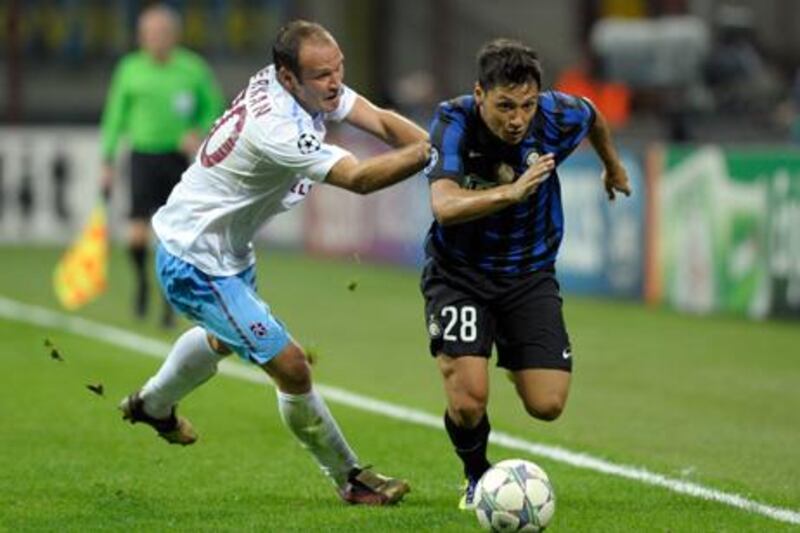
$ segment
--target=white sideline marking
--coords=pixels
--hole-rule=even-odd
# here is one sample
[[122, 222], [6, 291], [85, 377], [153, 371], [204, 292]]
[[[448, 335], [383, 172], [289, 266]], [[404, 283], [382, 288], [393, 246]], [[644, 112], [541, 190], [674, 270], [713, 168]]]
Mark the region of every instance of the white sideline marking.
[[[800, 524], [800, 512], [768, 505], [744, 497], [740, 495], [716, 490], [698, 484], [664, 476], [639, 467], [616, 464], [582, 453], [574, 452], [561, 447], [533, 443], [511, 435], [493, 430], [489, 441], [499, 446], [528, 453], [581, 468], [638, 481], [694, 497], [717, 502], [791, 524]], [[105, 325], [77, 317], [0, 297], [0, 315], [6, 319], [65, 330], [140, 353], [163, 359], [170, 349], [169, 344], [132, 333], [123, 329]], [[316, 383], [315, 387], [328, 400], [357, 409], [408, 422], [443, 430], [442, 418], [418, 410], [360, 395], [339, 388]], [[265, 374], [253, 368], [224, 360], [220, 366], [220, 373], [248, 381], [268, 384]]]

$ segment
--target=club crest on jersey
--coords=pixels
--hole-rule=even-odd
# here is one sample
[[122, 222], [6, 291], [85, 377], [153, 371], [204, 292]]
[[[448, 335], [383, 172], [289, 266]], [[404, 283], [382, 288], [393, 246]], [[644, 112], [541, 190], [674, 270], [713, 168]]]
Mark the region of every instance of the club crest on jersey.
[[540, 156], [540, 154], [534, 150], [531, 150], [527, 155], [525, 160], [527, 165], [530, 166], [534, 165], [538, 160]]
[[261, 322], [255, 322], [250, 325], [250, 329], [255, 336], [261, 338], [265, 337], [267, 334], [267, 327]]
[[433, 314], [429, 315], [428, 332], [432, 339], [436, 339], [440, 337], [442, 333], [441, 327]]
[[428, 162], [423, 171], [425, 175], [431, 174], [429, 173], [434, 170], [439, 160], [439, 153], [437, 148], [431, 145], [430, 157]]
[[304, 132], [300, 134], [298, 139], [297, 144], [299, 151], [303, 154], [309, 154], [318, 151], [321, 147], [321, 143], [317, 136], [312, 133]]
[[497, 165], [496, 171], [496, 178], [498, 183], [503, 184], [507, 184], [512, 182], [516, 179], [516, 174], [513, 168], [506, 163], [502, 162]]

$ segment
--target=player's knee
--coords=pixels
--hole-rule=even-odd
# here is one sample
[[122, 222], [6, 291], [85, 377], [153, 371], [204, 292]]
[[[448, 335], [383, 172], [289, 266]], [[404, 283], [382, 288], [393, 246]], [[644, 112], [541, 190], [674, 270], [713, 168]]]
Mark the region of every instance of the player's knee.
[[530, 416], [545, 421], [552, 421], [557, 419], [563, 411], [565, 404], [565, 399], [557, 395], [552, 395], [547, 397], [537, 398], [532, 401], [525, 401], [525, 407]]
[[231, 348], [211, 334], [207, 334], [208, 343], [212, 350], [218, 355], [222, 356], [226, 356], [232, 353]]
[[487, 400], [485, 396], [479, 395], [464, 394], [455, 399], [451, 403], [452, 411], [456, 418], [455, 422], [459, 425], [470, 427], [475, 425], [485, 416]]
[[273, 378], [280, 389], [284, 392], [296, 394], [300, 394], [310, 391], [312, 381], [311, 372], [306, 355], [302, 349], [292, 344], [285, 353], [281, 354], [282, 359], [279, 373], [273, 374]]

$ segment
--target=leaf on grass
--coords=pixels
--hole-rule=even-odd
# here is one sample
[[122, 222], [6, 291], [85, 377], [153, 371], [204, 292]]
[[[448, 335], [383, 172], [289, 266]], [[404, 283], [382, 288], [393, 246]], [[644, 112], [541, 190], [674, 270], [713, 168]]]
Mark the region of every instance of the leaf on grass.
[[51, 359], [52, 359], [64, 362], [64, 359], [59, 350], [52, 342], [49, 338], [46, 338], [44, 342], [44, 346], [50, 349], [50, 355]]
[[104, 387], [101, 382], [96, 384], [87, 384], [86, 387], [89, 390], [99, 396], [104, 396]]

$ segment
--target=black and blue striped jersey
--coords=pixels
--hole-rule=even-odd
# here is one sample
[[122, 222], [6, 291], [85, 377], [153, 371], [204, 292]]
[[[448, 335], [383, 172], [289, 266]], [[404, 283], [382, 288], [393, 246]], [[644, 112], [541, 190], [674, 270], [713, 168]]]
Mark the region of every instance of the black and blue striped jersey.
[[[432, 149], [431, 161], [425, 172], [430, 182], [440, 179], [452, 179], [465, 189], [485, 189], [514, 181], [539, 155], [554, 153], [556, 166], [565, 159], [589, 133], [595, 118], [594, 108], [584, 99], [556, 91], [546, 91], [539, 94], [537, 109], [528, 132], [522, 142], [516, 145], [508, 145], [493, 135], [480, 118], [474, 97], [467, 95], [440, 104], [430, 126]], [[430, 256], [471, 266], [489, 274], [512, 276], [553, 267], [563, 234], [564, 224], [558, 173], [555, 169], [551, 176], [540, 185], [535, 194], [522, 202], [476, 220], [444, 227], [434, 221], [427, 235], [426, 253]]]

